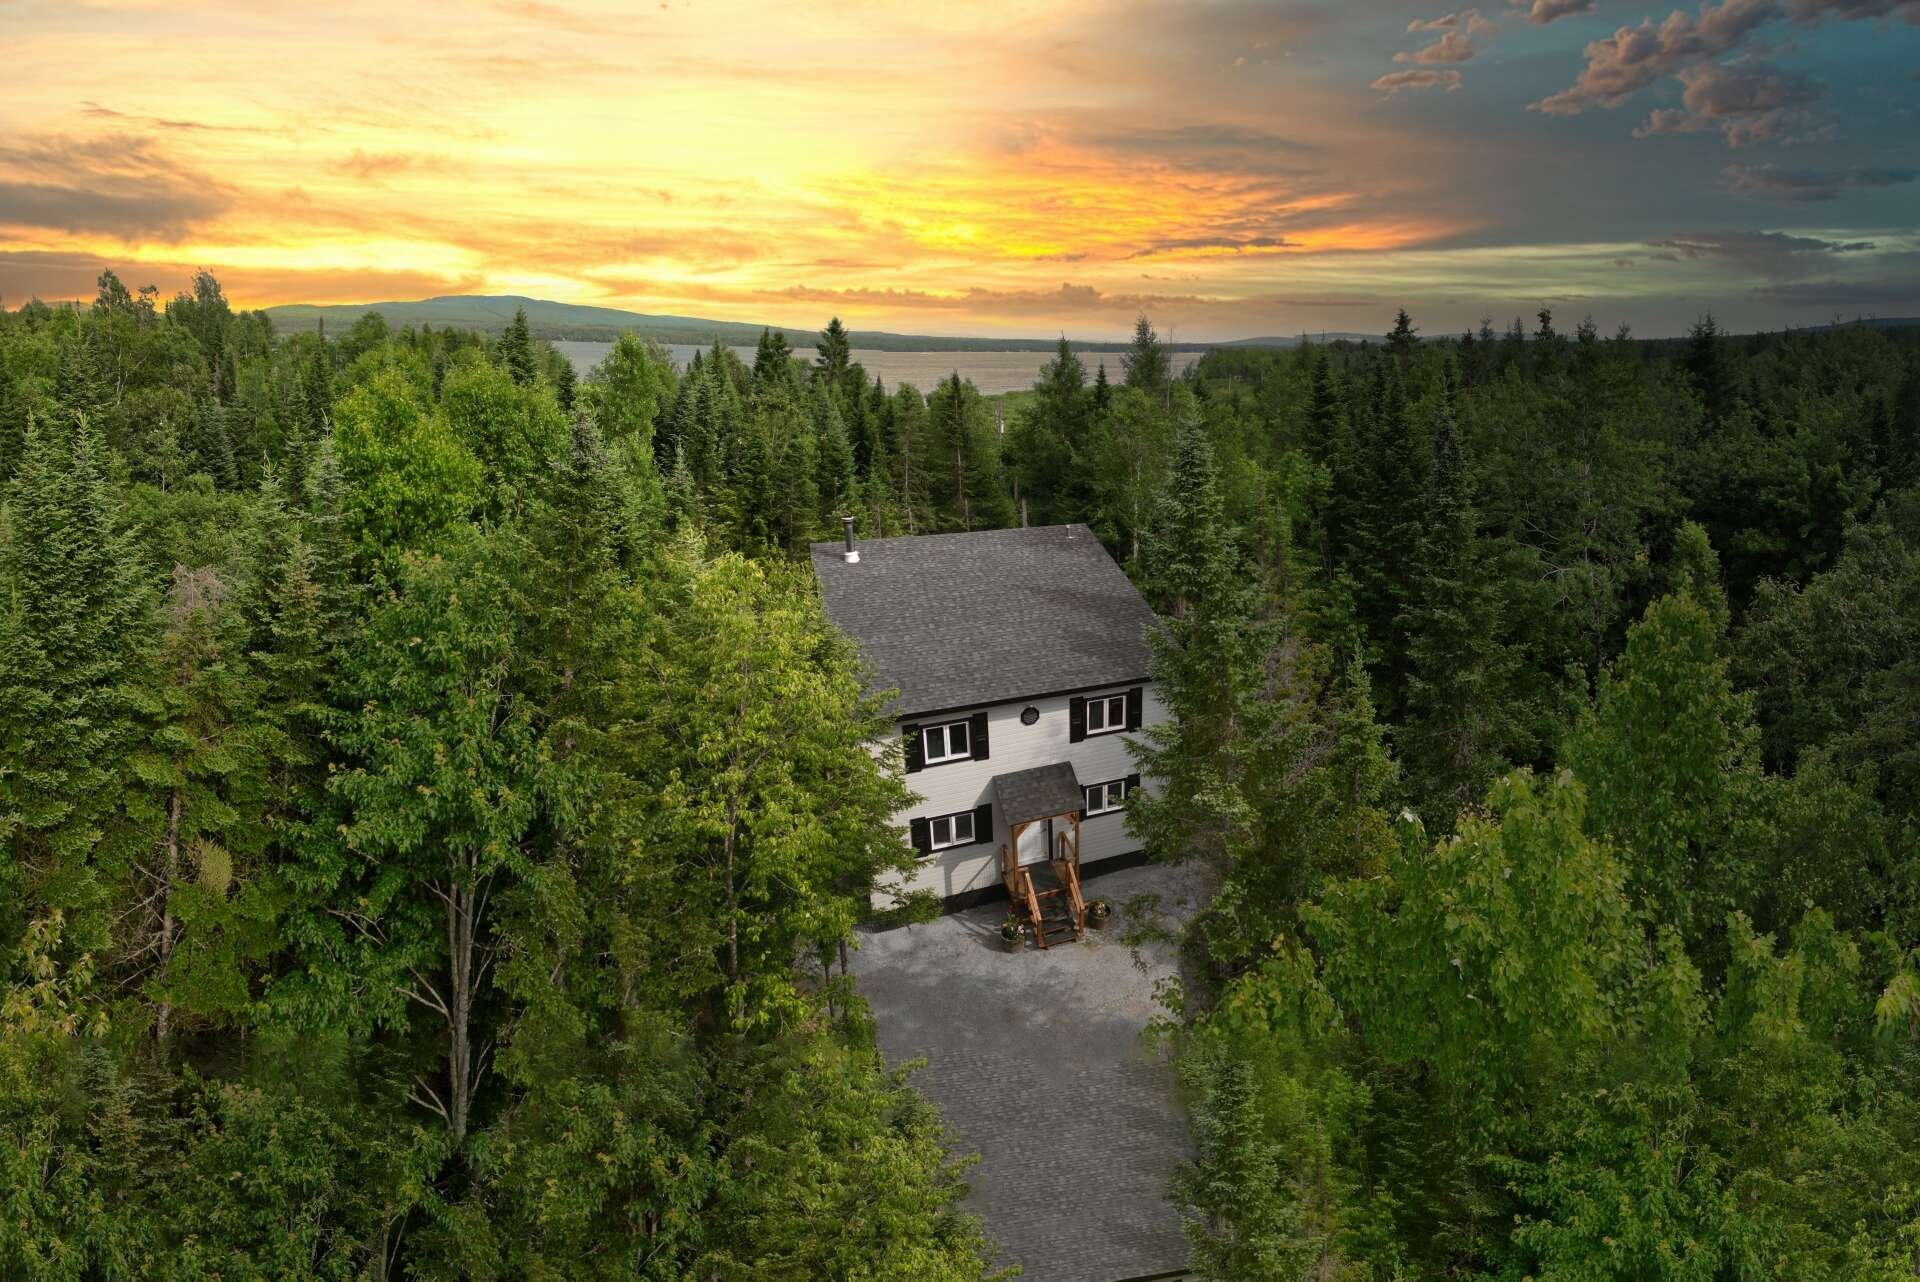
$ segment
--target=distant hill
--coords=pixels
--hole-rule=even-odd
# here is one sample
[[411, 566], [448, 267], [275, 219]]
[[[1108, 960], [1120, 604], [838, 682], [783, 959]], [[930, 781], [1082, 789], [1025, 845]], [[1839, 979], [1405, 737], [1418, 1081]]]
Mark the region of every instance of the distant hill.
[[1903, 317], [1889, 318], [1868, 317], [1803, 327], [1792, 327], [1792, 333], [1819, 333], [1851, 328], [1892, 329], [1920, 326], [1920, 317]]
[[1315, 343], [1330, 343], [1339, 341], [1358, 342], [1366, 341], [1381, 342], [1382, 334], [1353, 332], [1321, 331], [1298, 336], [1265, 336], [1234, 340], [1208, 345], [1225, 348], [1262, 348], [1291, 349], [1300, 345], [1303, 341]]
[[[809, 350], [817, 342], [817, 331], [671, 315], [660, 315], [514, 296], [460, 295], [408, 301], [328, 305], [291, 304], [265, 309], [280, 333], [309, 330], [323, 319], [331, 330], [344, 329], [366, 313], [378, 311], [392, 328], [430, 325], [499, 333], [510, 323], [517, 308], [524, 308], [534, 336], [551, 340], [610, 341], [625, 331], [671, 344], [755, 345], [764, 327], [784, 333], [791, 345]], [[855, 348], [901, 351], [1042, 351], [1054, 348], [1057, 338], [1001, 339], [901, 334], [853, 330], [849, 336]], [[1077, 351], [1125, 351], [1126, 343], [1075, 343]], [[1181, 344], [1184, 350], [1209, 344]]]

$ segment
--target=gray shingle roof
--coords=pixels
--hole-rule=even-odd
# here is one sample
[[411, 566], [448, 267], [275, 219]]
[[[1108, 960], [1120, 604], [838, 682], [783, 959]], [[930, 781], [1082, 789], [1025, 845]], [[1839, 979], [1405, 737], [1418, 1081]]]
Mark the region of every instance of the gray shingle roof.
[[1076, 812], [1085, 806], [1085, 795], [1072, 764], [1062, 762], [994, 776], [992, 784], [996, 805], [1000, 808], [1002, 820], [1009, 825]]
[[1085, 525], [870, 539], [857, 544], [861, 560], [848, 565], [840, 542], [813, 544], [812, 557], [827, 613], [861, 647], [878, 688], [898, 688], [897, 716], [969, 708], [1028, 697], [1140, 680], [1149, 670], [1146, 634], [1155, 617], [1130, 581]]

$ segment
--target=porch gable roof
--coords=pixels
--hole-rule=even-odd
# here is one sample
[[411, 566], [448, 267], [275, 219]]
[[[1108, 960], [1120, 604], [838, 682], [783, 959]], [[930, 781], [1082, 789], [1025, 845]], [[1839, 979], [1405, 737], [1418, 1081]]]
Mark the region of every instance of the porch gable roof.
[[1004, 820], [1009, 826], [1077, 812], [1085, 806], [1085, 794], [1071, 762], [1061, 762], [998, 775], [992, 781], [995, 804]]

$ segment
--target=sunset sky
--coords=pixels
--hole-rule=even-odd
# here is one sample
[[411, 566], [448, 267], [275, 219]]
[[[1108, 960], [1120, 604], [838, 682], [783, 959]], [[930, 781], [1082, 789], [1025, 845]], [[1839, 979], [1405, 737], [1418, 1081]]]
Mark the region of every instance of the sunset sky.
[[832, 313], [856, 326], [922, 333], [1121, 336], [1141, 309], [1178, 340], [1384, 328], [1400, 304], [1430, 333], [1552, 306], [1568, 330], [1582, 315], [1648, 335], [1679, 332], [1707, 307], [1739, 330], [1865, 314], [1920, 315], [1920, 0], [1731, 0], [1678, 10], [1640, 0], [1485, 0], [1477, 11], [1389, 0], [1306, 3], [832, 2], [770, 6], [703, 0], [626, 5], [550, 0], [498, 4], [0, 0], [0, 304], [90, 295], [103, 265], [170, 295], [204, 264], [238, 304], [349, 302], [489, 292], [816, 329]]

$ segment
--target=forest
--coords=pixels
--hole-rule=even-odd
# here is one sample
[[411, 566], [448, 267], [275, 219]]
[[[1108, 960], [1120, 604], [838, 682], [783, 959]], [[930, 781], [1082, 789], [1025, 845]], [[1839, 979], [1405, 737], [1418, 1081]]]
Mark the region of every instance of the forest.
[[1184, 977], [1155, 1032], [1191, 1111], [1194, 1158], [1171, 1185], [1202, 1279], [1910, 1279], [1920, 1272], [1920, 329], [1865, 328], [1652, 341], [1537, 323], [1426, 337], [1403, 311], [1379, 342], [1213, 351], [1180, 377], [1146, 317], [1112, 373], [1066, 343], [1009, 413], [956, 374], [928, 391], [870, 380], [836, 319], [807, 354], [769, 330], [750, 365], [717, 344], [683, 370], [630, 334], [584, 378], [518, 320], [498, 338], [380, 319], [282, 336], [203, 273], [171, 301], [103, 274], [93, 305], [0, 311], [0, 1276], [31, 1278], [977, 1279], [996, 1276], [983, 1227], [960, 1208], [967, 1167], [905, 1067], [884, 1063], [846, 963], [859, 929], [938, 911], [911, 898], [876, 913], [870, 895], [915, 858], [891, 818], [906, 802], [883, 700], [820, 610], [804, 552], [852, 513], [864, 537], [1086, 521], [1155, 605], [1154, 676], [1173, 716], [1137, 749], [1161, 788], [1127, 816], [1151, 856], [1204, 863], [1219, 891], [1183, 936]]

